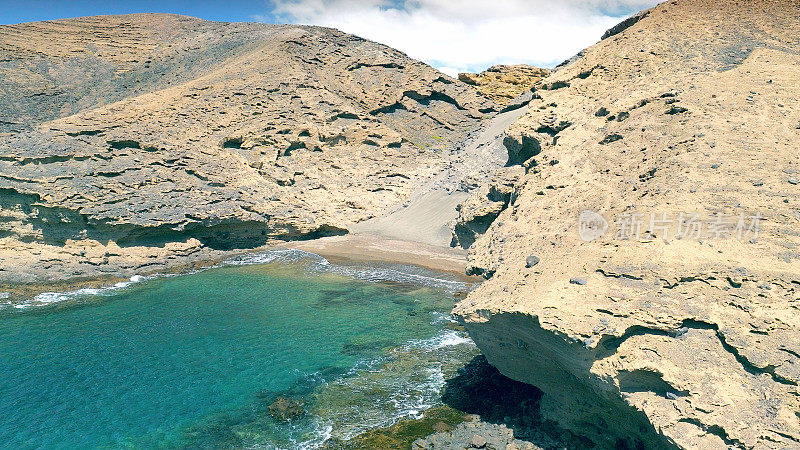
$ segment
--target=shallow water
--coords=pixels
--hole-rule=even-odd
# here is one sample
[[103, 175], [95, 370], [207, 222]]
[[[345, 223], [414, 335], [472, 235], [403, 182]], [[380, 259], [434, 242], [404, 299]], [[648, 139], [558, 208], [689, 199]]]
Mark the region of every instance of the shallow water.
[[[446, 328], [454, 290], [467, 288], [462, 283], [409, 267], [334, 266], [314, 255], [295, 252], [253, 256], [189, 275], [157, 278], [104, 291], [81, 292], [67, 296], [41, 296], [25, 308], [6, 308], [0, 312], [0, 443], [7, 448], [153, 448], [247, 446], [274, 448], [314, 447], [330, 435], [345, 439], [370, 426], [385, 426], [400, 417], [412, 415], [439, 402], [439, 391], [446, 377], [477, 352], [467, 337]], [[267, 407], [279, 394], [304, 402], [305, 415], [291, 422], [277, 422], [269, 416]]]

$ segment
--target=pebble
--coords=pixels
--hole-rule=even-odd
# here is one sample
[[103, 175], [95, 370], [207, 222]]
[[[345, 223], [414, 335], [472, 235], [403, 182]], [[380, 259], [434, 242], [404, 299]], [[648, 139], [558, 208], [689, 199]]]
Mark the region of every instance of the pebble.
[[526, 268], [530, 268], [536, 265], [540, 262], [540, 258], [538, 256], [531, 254], [533, 255], [528, 256], [526, 260]]
[[757, 180], [758, 181], [753, 181], [753, 186], [758, 187], [763, 186], [763, 181]]
[[572, 284], [581, 285], [585, 285], [587, 282], [587, 280], [583, 278], [572, 278], [568, 281]]

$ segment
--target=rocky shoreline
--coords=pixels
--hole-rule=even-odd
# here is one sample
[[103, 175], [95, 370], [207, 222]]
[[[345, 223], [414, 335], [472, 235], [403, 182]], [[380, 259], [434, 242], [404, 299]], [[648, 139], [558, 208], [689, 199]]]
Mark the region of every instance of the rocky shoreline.
[[81, 289], [100, 289], [129, 281], [133, 277], [146, 277], [187, 273], [215, 266], [232, 258], [264, 253], [276, 250], [291, 249], [306, 251], [319, 255], [334, 263], [350, 264], [359, 263], [386, 263], [412, 266], [452, 275], [467, 282], [475, 282], [481, 279], [466, 275], [463, 269], [466, 263], [466, 251], [432, 246], [415, 242], [395, 240], [373, 235], [348, 235], [304, 241], [282, 242], [245, 251], [240, 250], [208, 252], [202, 252], [186, 258], [175, 257], [133, 268], [107, 264], [99, 271], [90, 272], [84, 277], [67, 277], [35, 282], [0, 282], [0, 293], [7, 293], [1, 300], [11, 305], [26, 301], [41, 293], [58, 293], [74, 291]]
[[[675, 0], [640, 13], [608, 31], [602, 40], [551, 72], [509, 66], [455, 80], [393, 49], [333, 30], [313, 27], [213, 23], [175, 15], [112, 16], [0, 27], [0, 106], [7, 106], [0, 117], [0, 292], [10, 292], [10, 303], [48, 286], [94, 285], [152, 272], [189, 269], [276, 243], [333, 258], [411, 264], [485, 279], [453, 309], [486, 358], [474, 361], [449, 383], [443, 397], [448, 408], [334, 445], [434, 448], [792, 448], [800, 445], [800, 230], [797, 147], [800, 138], [800, 25], [796, 3], [783, 0]], [[77, 74], [88, 74], [88, 84], [63, 89]], [[91, 84], [102, 83], [101, 95], [86, 92]]]
[[539, 412], [539, 402], [542, 392], [535, 387], [515, 381], [502, 375], [481, 356], [477, 356], [457, 373], [455, 377], [447, 381], [442, 396], [445, 405], [427, 411], [418, 419], [405, 419], [390, 427], [371, 430], [344, 442], [330, 441], [323, 448], [328, 449], [389, 448], [423, 450], [461, 450], [470, 448], [504, 450], [575, 449], [585, 448], [586, 441], [542, 418]]

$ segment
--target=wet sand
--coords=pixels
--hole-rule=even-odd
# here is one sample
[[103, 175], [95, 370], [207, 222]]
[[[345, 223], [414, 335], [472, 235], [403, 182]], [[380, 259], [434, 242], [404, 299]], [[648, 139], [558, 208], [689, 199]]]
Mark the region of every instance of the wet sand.
[[380, 262], [413, 265], [437, 271], [455, 274], [463, 276], [465, 280], [476, 281], [475, 277], [467, 277], [464, 272], [467, 263], [465, 250], [394, 239], [368, 234], [352, 234], [342, 236], [328, 237], [314, 240], [290, 242], [279, 246], [279, 248], [290, 248], [302, 250], [318, 254], [333, 262], [341, 263], [349, 261], [358, 262]]

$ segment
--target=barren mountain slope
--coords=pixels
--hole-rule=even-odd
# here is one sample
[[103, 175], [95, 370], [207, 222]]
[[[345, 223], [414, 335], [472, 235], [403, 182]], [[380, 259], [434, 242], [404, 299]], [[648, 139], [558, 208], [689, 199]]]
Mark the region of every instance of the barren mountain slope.
[[455, 307], [490, 362], [508, 376], [543, 388], [542, 414], [589, 437], [603, 448], [623, 442], [657, 448], [674, 444], [687, 448], [800, 448], [800, 194], [800, 4], [795, 1], [680, 0], [665, 3], [634, 19], [541, 82], [528, 113], [510, 128], [505, 142], [511, 160], [527, 172], [514, 187], [508, 206], [471, 248], [472, 270], [491, 278]]
[[377, 215], [407, 198], [417, 182], [439, 171], [452, 147], [494, 110], [494, 105], [473, 89], [393, 49], [330, 29], [282, 25], [214, 23], [180, 16], [146, 14], [84, 18], [0, 27], [0, 102], [7, 106], [0, 116], [8, 133], [0, 134], [0, 267], [0, 281], [37, 281], [110, 272], [132, 273], [141, 267], [156, 268], [176, 257], [207, 257], [212, 250], [257, 247], [272, 238], [293, 239], [341, 233], [351, 224]]

